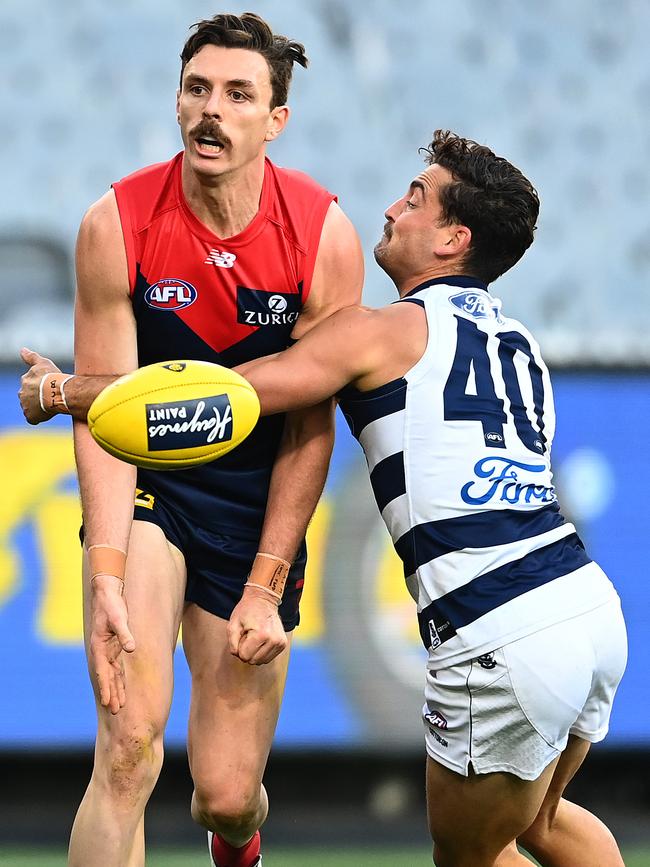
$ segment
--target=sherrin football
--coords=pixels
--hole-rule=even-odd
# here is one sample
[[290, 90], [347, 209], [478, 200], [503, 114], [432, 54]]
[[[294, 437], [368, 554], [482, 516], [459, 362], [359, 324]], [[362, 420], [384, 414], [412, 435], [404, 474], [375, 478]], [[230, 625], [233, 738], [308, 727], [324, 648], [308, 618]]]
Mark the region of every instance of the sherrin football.
[[148, 365], [119, 378], [103, 390], [92, 403], [88, 413], [88, 426], [95, 441], [110, 454], [127, 462], [142, 467], [160, 470], [183, 469], [203, 464], [229, 452], [243, 441], [254, 428], [259, 416], [259, 402], [253, 387], [236, 372], [216, 364], [191, 360], [179, 360]]

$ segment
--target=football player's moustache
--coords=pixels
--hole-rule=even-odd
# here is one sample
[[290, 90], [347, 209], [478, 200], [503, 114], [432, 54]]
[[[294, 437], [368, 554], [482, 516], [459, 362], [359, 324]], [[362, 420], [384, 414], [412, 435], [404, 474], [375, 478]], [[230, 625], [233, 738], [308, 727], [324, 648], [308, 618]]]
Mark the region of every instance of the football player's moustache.
[[225, 147], [232, 144], [230, 139], [223, 133], [218, 123], [205, 118], [200, 122], [191, 130], [190, 134], [192, 138], [197, 139], [205, 137], [213, 138], [218, 142]]
[[391, 240], [390, 239], [392, 235], [392, 227], [390, 223], [386, 223], [383, 229], [384, 233], [389, 240]]

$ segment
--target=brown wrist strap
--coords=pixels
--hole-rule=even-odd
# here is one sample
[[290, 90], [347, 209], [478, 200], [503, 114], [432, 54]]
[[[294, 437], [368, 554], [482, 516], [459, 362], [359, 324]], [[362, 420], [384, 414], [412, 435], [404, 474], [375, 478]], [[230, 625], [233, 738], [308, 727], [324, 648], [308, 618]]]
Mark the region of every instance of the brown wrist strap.
[[270, 554], [257, 552], [247, 583], [267, 590], [278, 599], [282, 598], [288, 574], [291, 567], [290, 562]]
[[126, 553], [122, 550], [112, 546], [101, 544], [97, 544], [89, 547], [88, 552], [91, 580], [100, 575], [113, 575], [124, 582], [126, 561]]
[[274, 603], [278, 608], [282, 600], [282, 596], [269, 588], [251, 581], [247, 580], [244, 586], [249, 587], [255, 588], [262, 592], [272, 599]]

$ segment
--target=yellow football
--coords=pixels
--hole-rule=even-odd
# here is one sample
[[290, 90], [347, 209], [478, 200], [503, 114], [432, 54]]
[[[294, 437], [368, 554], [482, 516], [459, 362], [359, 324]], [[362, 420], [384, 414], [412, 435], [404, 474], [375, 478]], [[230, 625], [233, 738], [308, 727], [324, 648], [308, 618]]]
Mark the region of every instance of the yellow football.
[[241, 443], [254, 428], [259, 416], [259, 402], [253, 387], [241, 376], [228, 368], [202, 361], [181, 360], [151, 364], [121, 377], [104, 389], [93, 402], [88, 413], [88, 425], [93, 438], [101, 447], [114, 456], [137, 466], [161, 470], [182, 469], [205, 463], [227, 453]]

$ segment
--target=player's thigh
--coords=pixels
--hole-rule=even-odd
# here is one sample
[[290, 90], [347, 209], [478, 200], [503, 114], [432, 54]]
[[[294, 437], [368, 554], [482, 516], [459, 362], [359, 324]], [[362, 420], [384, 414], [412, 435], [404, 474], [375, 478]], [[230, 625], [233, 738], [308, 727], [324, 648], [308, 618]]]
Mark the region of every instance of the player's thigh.
[[227, 622], [191, 603], [186, 606], [183, 621], [183, 645], [192, 677], [192, 688], [188, 745], [190, 767], [197, 792], [208, 793], [218, 799], [221, 788], [231, 785], [236, 778], [252, 797], [257, 797], [276, 726], [285, 685], [289, 654], [289, 648], [268, 664], [253, 667], [230, 654], [227, 635]]
[[523, 780], [513, 774], [500, 772], [480, 774], [470, 771], [467, 776], [451, 770], [428, 756], [427, 761], [427, 799], [429, 826], [433, 840], [447, 852], [467, 853], [475, 852], [493, 859], [531, 824], [538, 813], [553, 775], [557, 760], [553, 761], [535, 780]]
[[[115, 716], [98, 706], [100, 730], [105, 727], [111, 731], [131, 725], [141, 720], [143, 725], [163, 726], [169, 712], [173, 685], [173, 655], [177, 640], [183, 608], [185, 580], [185, 569], [183, 556], [179, 550], [168, 542], [160, 528], [154, 524], [134, 520], [131, 531], [125, 577], [125, 593], [128, 609], [129, 626], [136, 643], [135, 652], [121, 654], [125, 672], [127, 701], [125, 707]], [[90, 627], [90, 589], [87, 563], [84, 561], [84, 626], [87, 647]]]
[[[565, 790], [567, 786], [582, 764], [592, 743], [600, 741], [606, 736], [615, 694], [624, 672], [627, 659], [627, 635], [618, 597], [566, 624], [573, 632], [573, 643], [566, 637], [565, 646], [572, 646], [574, 660], [578, 646], [588, 648], [592, 664], [588, 692], [569, 729], [568, 739], [558, 762], [546, 795], [530, 832], [533, 836], [540, 831], [548, 830], [553, 823]], [[557, 689], [552, 699], [557, 703], [558, 695]], [[607, 641], [602, 640], [602, 635], [607, 635]], [[524, 844], [527, 838], [525, 833], [522, 838]]]
[[[566, 788], [577, 772], [587, 756], [591, 743], [574, 735], [570, 735], [565, 749], [558, 760], [543, 801], [533, 823], [537, 825], [541, 823], [545, 827], [550, 827], [557, 812], [560, 801]], [[521, 836], [525, 842], [525, 834]]]
[[[592, 680], [593, 666], [590, 642], [575, 642], [575, 665], [567, 666], [565, 648], [577, 626], [565, 624], [546, 629], [476, 658], [444, 669], [428, 671], [423, 716], [426, 728], [426, 745], [430, 760], [428, 767], [429, 819], [434, 840], [460, 852], [472, 847], [479, 851], [498, 852], [516, 836], [526, 830], [538, 814], [570, 730], [586, 700]], [[466, 823], [462, 816], [472, 817]]]

